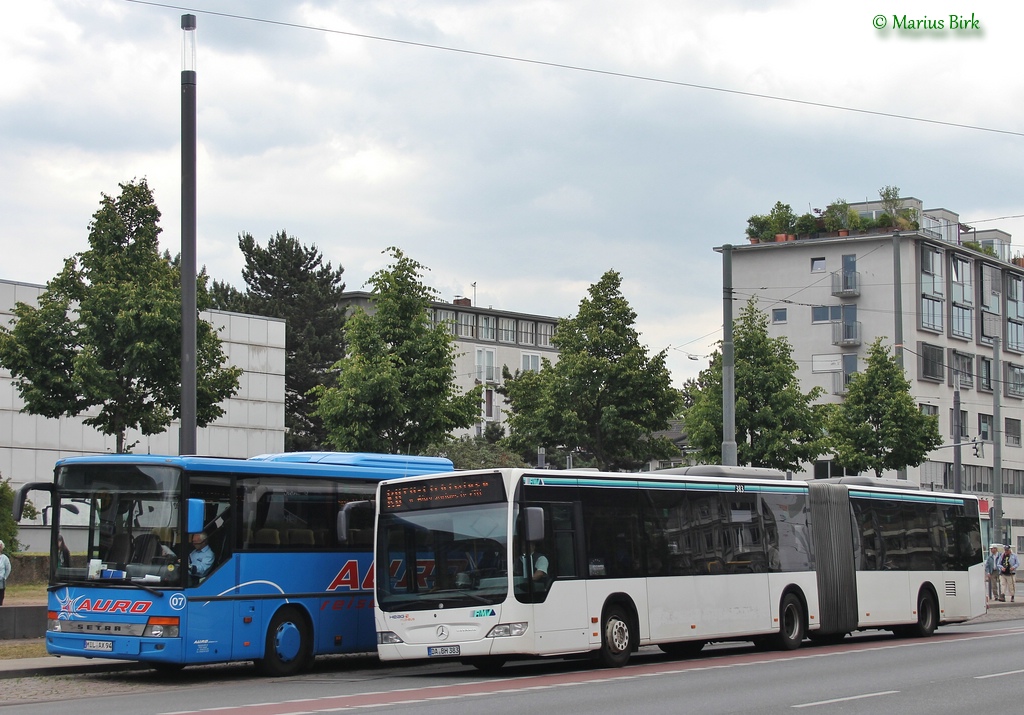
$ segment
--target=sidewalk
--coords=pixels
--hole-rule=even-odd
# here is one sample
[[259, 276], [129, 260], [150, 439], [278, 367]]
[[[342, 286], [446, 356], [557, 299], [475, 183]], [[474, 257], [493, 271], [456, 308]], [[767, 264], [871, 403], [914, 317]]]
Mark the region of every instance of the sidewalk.
[[[38, 658], [0, 659], [0, 680], [14, 678], [91, 673], [104, 673], [148, 669], [148, 665], [132, 661], [64, 656], [47, 656]], [[989, 602], [987, 613], [966, 623], [981, 623], [1024, 618], [1024, 595], [1021, 602]]]

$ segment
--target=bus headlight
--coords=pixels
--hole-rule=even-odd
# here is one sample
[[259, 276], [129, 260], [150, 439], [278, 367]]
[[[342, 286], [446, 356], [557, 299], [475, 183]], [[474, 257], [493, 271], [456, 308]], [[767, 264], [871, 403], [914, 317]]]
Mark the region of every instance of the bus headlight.
[[174, 638], [179, 636], [179, 618], [175, 617], [150, 617], [144, 630], [143, 637], [164, 638]]
[[377, 641], [378, 645], [389, 644], [399, 644], [403, 643], [402, 639], [395, 633], [390, 631], [377, 632]]
[[486, 637], [491, 638], [495, 638], [521, 636], [527, 632], [528, 626], [527, 622], [519, 622], [515, 623], [499, 624], [492, 628]]

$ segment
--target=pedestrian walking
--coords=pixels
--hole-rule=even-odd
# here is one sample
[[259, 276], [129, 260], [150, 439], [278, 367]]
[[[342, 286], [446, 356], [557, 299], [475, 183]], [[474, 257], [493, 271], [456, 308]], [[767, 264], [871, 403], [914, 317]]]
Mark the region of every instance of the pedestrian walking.
[[1009, 544], [1007, 544], [999, 560], [999, 573], [1002, 590], [1001, 601], [1005, 601], [1008, 594], [1010, 602], [1013, 602], [1015, 598], [1015, 573], [1019, 565], [1019, 560], [1017, 555], [1013, 553]]
[[987, 594], [989, 600], [999, 600], [1000, 594], [1000, 581], [998, 567], [1000, 544], [990, 544], [990, 552], [986, 558], [985, 563], [985, 578], [987, 586]]
[[3, 604], [6, 586], [6, 582], [11, 573], [12, 569], [11, 563], [9, 557], [4, 553], [5, 547], [4, 541], [0, 540], [0, 606], [4, 605]]

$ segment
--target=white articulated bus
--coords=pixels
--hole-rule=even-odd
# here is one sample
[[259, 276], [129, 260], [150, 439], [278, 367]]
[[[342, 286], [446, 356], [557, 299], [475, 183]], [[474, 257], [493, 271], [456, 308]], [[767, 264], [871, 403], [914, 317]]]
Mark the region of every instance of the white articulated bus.
[[454, 657], [482, 669], [498, 668], [512, 657], [593, 653], [605, 666], [622, 666], [639, 646], [656, 645], [669, 654], [690, 655], [711, 641], [748, 640], [793, 650], [805, 639], [837, 639], [861, 629], [889, 629], [900, 635], [929, 636], [939, 624], [966, 621], [986, 611], [978, 499], [969, 495], [923, 492], [910, 483], [860, 478], [792, 482], [773, 470], [708, 466], [638, 474], [503, 469], [385, 480], [378, 485], [375, 555], [375, 614], [379, 656], [384, 660]]

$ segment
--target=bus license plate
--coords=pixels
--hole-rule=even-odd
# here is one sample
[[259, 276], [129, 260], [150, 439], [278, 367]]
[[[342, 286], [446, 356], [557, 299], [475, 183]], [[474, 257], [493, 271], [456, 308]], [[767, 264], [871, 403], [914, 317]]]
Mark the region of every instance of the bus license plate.
[[428, 657], [460, 656], [460, 646], [456, 645], [452, 646], [428, 647]]
[[85, 650], [90, 651], [101, 651], [112, 652], [113, 648], [113, 642], [111, 641], [85, 640]]

